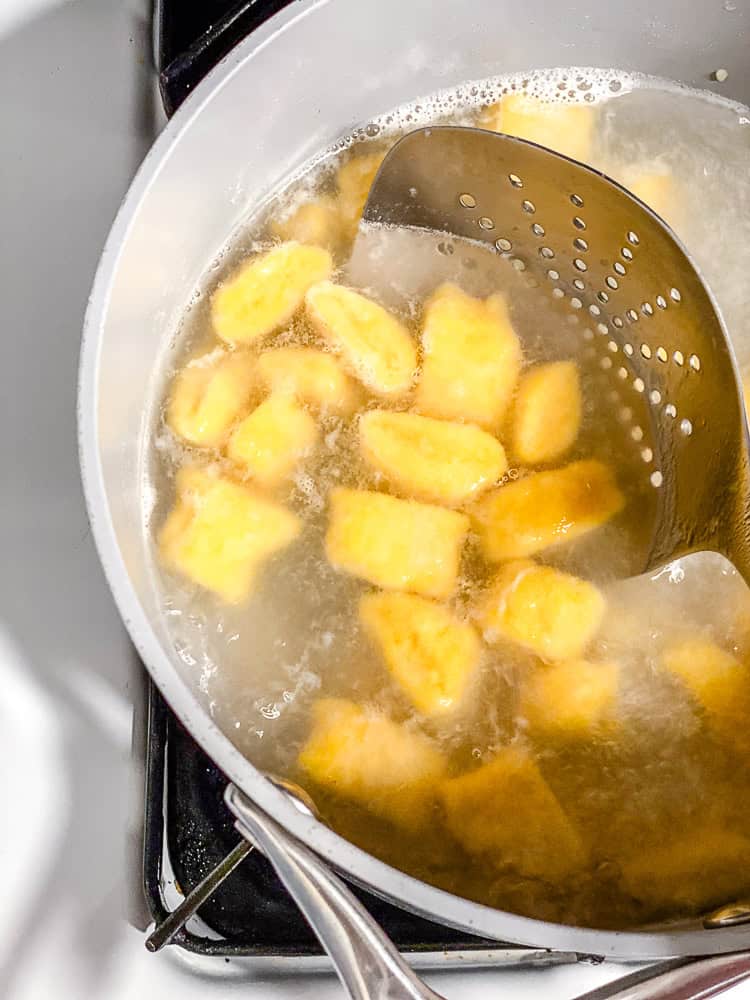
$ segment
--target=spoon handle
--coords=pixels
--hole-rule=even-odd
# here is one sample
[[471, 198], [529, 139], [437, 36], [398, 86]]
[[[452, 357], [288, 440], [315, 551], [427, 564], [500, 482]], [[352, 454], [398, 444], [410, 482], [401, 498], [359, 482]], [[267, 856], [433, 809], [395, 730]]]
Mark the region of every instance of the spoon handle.
[[423, 983], [406, 963], [390, 940], [341, 880], [314, 854], [298, 840], [291, 836], [234, 786], [229, 785], [225, 797], [228, 805], [236, 817], [238, 830], [255, 844], [266, 856], [328, 953], [348, 995], [354, 1000], [441, 1000], [442, 998]]
[[701, 959], [675, 959], [638, 971], [578, 997], [577, 1000], [710, 1000], [738, 984], [750, 978], [750, 953], [742, 952]]

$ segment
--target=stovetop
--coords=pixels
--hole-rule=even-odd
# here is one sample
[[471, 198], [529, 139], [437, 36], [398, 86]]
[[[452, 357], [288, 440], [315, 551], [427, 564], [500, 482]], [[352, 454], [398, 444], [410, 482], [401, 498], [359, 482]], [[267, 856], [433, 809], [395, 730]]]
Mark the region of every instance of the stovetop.
[[154, 19], [154, 44], [161, 96], [167, 114], [171, 115], [206, 74], [242, 39], [293, 0], [155, 0]]

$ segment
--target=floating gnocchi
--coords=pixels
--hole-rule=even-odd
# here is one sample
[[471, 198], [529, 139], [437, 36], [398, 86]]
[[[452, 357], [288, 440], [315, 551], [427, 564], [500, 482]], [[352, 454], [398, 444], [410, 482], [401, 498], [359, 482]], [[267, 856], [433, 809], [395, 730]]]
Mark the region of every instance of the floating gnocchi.
[[475, 629], [469, 624], [462, 622], [445, 606], [418, 596], [404, 593], [373, 593], [362, 596], [359, 606], [359, 617], [366, 630], [377, 643], [389, 672], [419, 711], [429, 716], [449, 712], [459, 705], [477, 669], [481, 656], [481, 643]]
[[355, 408], [358, 401], [357, 388], [343, 370], [338, 360], [330, 354], [310, 347], [280, 347], [265, 352], [258, 357], [256, 368], [257, 374], [268, 390], [278, 393], [294, 395], [301, 401], [326, 412], [347, 414]]
[[385, 155], [383, 150], [374, 153], [355, 155], [339, 168], [336, 179], [338, 192], [338, 204], [342, 225], [346, 236], [350, 239], [354, 237], [373, 182]]
[[614, 726], [614, 711], [619, 689], [619, 667], [613, 663], [597, 663], [584, 660], [568, 660], [538, 667], [521, 683], [520, 712], [534, 737], [570, 740], [590, 739]]
[[750, 889], [750, 880], [746, 874], [750, 865], [750, 839], [741, 834], [704, 821], [682, 831], [670, 830], [665, 842], [656, 846], [639, 844], [632, 856], [619, 861], [623, 889], [633, 897], [654, 907], [666, 910], [677, 908], [684, 911], [697, 912], [723, 904]]
[[227, 455], [242, 471], [243, 476], [248, 477], [264, 487], [273, 487], [290, 476], [302, 458], [311, 452], [318, 438], [318, 427], [312, 416], [290, 395], [274, 392], [236, 426], [229, 439], [227, 446]]
[[663, 652], [662, 661], [665, 668], [685, 687], [707, 718], [709, 725], [719, 737], [733, 744], [745, 754], [750, 753], [750, 735], [747, 730], [750, 717], [750, 668], [710, 639], [698, 635], [670, 645]]
[[512, 436], [514, 458], [522, 464], [541, 464], [561, 458], [574, 444], [579, 434], [582, 414], [582, 401], [579, 375], [576, 363], [569, 361], [559, 361], [535, 366], [521, 377], [514, 408]]
[[298, 537], [301, 527], [298, 518], [289, 511], [224, 477], [214, 476], [198, 467], [186, 466], [178, 472], [176, 484], [176, 502], [163, 525], [159, 537], [160, 553], [165, 564], [228, 603], [238, 603], [248, 597], [258, 574], [269, 558], [281, 551]]
[[518, 560], [507, 564], [498, 572], [477, 608], [478, 619], [489, 641], [506, 640], [517, 643], [547, 661], [569, 660], [582, 657], [601, 625], [606, 605], [604, 595], [591, 583], [550, 567], [538, 565], [529, 560]]
[[385, 589], [400, 590], [440, 599], [449, 598], [456, 589], [462, 547], [469, 527], [469, 518], [462, 513], [370, 491], [336, 488], [330, 493], [330, 512], [326, 543], [327, 557], [333, 566]]
[[472, 516], [486, 558], [494, 562], [531, 556], [553, 546], [570, 542], [603, 525], [623, 509], [625, 500], [609, 467], [597, 460], [581, 460], [558, 469], [533, 473], [489, 491], [472, 507]]
[[413, 413], [369, 410], [359, 420], [359, 438], [362, 454], [370, 465], [385, 476], [397, 491], [411, 497], [453, 506], [469, 500], [497, 481], [507, 471], [507, 461], [503, 447], [496, 438], [476, 426], [428, 418]]
[[342, 219], [338, 204], [332, 196], [323, 195], [305, 202], [288, 215], [281, 219], [273, 220], [271, 226], [271, 233], [282, 241], [292, 241], [321, 247], [332, 250], [338, 247], [342, 237]]
[[176, 434], [192, 445], [215, 448], [222, 445], [234, 423], [250, 406], [256, 383], [255, 358], [242, 352], [230, 353], [221, 350], [215, 350], [192, 360], [178, 373], [171, 387], [167, 410], [167, 423]]
[[240, 267], [236, 273], [217, 288], [211, 301], [211, 312], [214, 331], [221, 340], [233, 345], [248, 345], [275, 331], [288, 322], [301, 307], [308, 289], [332, 275], [333, 263], [330, 253], [323, 248], [305, 245], [292, 241], [278, 246], [263, 254], [252, 258]]
[[471, 297], [454, 284], [444, 284], [435, 291], [425, 305], [422, 332], [423, 363], [415, 400], [415, 409], [426, 416], [475, 423], [492, 432], [499, 428], [509, 406], [520, 374], [522, 355], [520, 342], [512, 326], [507, 303], [502, 295], [496, 294], [484, 300]]
[[298, 757], [299, 766], [315, 783], [336, 795], [353, 801], [377, 815], [412, 833], [417, 833], [428, 824], [440, 781], [447, 773], [447, 764], [442, 754], [426, 736], [393, 721], [381, 713], [365, 708], [345, 699], [327, 698], [317, 701], [313, 707], [313, 727]]
[[411, 335], [403, 323], [376, 302], [353, 290], [330, 282], [323, 282], [312, 287], [306, 295], [307, 313], [314, 327], [336, 353], [340, 354], [353, 373], [369, 389], [384, 396], [401, 396], [411, 388], [417, 363], [416, 348]]
[[672, 173], [666, 166], [656, 163], [655, 164], [631, 165], [615, 173], [616, 178], [628, 189], [673, 227], [679, 229], [682, 223], [681, 202], [676, 182]]
[[480, 116], [481, 127], [527, 140], [584, 163], [592, 163], [593, 154], [593, 138], [597, 112], [591, 105], [547, 102], [522, 93], [504, 95], [501, 100], [485, 109]]
[[474, 770], [446, 781], [441, 786], [440, 795], [449, 831], [468, 853], [483, 856], [496, 868], [510, 868], [522, 875], [555, 883], [573, 875], [586, 864], [586, 851], [580, 835], [564, 811], [530, 754], [521, 748], [509, 747], [500, 751], [494, 759]]

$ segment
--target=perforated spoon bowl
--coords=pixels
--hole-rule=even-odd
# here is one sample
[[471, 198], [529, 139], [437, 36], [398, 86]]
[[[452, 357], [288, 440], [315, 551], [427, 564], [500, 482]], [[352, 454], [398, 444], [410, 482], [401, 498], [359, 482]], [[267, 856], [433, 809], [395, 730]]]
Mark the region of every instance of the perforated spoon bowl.
[[[467, 266], [515, 270], [533, 293], [566, 308], [579, 339], [579, 355], [598, 387], [599, 404], [607, 407], [620, 440], [612, 443], [643, 498], [637, 517], [638, 540], [620, 570], [632, 575], [655, 569], [679, 556], [708, 549], [725, 555], [750, 583], [750, 539], [748, 529], [748, 432], [736, 362], [720, 311], [690, 255], [667, 225], [642, 202], [602, 173], [522, 139], [473, 128], [443, 126], [419, 129], [402, 138], [387, 155], [370, 190], [349, 273], [361, 286], [382, 286], [384, 263], [432, 253], [434, 261], [464, 255]], [[403, 293], [423, 291], [409, 286], [398, 274], [387, 279]]]

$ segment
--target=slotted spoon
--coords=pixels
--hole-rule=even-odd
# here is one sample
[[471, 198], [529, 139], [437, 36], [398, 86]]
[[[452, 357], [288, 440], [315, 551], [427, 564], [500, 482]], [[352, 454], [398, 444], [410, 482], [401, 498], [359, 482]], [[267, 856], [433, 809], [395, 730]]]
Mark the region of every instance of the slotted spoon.
[[405, 261], [419, 252], [450, 259], [455, 272], [459, 254], [475, 269], [477, 253], [497, 267], [513, 268], [530, 288], [565, 308], [579, 339], [577, 352], [597, 381], [619, 439], [612, 441], [613, 453], [624, 455], [645, 500], [637, 512], [641, 543], [631, 546], [624, 573], [639, 574], [694, 551], [713, 550], [726, 556], [750, 583], [748, 448], [747, 425], [734, 354], [719, 310], [691, 257], [666, 224], [643, 203], [603, 174], [527, 141], [474, 128], [448, 126], [419, 129], [402, 138], [387, 155], [370, 191], [349, 272], [361, 286], [382, 284], [384, 261]]

